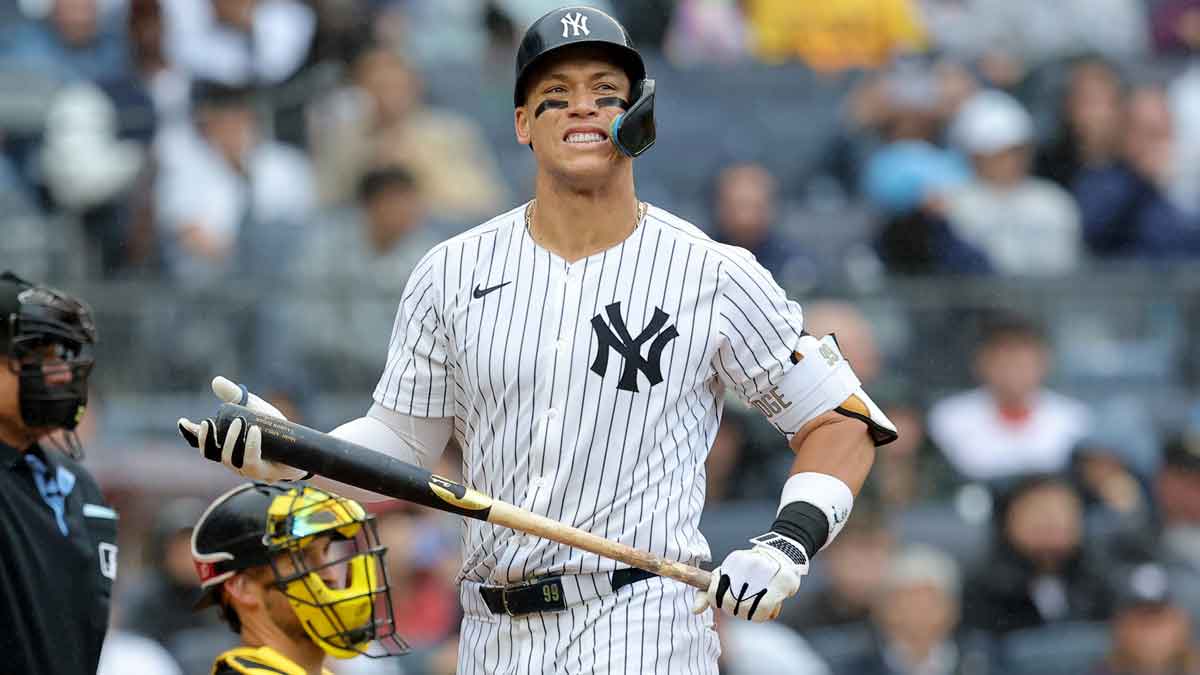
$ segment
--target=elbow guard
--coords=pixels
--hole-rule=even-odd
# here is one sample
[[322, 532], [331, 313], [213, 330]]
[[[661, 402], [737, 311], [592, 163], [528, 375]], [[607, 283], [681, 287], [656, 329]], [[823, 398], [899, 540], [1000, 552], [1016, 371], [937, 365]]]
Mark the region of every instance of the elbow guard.
[[891, 442], [898, 436], [895, 426], [862, 389], [861, 383], [841, 353], [834, 337], [830, 334], [819, 340], [811, 335], [804, 335], [791, 356], [791, 365], [776, 386], [750, 401], [751, 405], [760, 411], [789, 439], [811, 420], [824, 413], [833, 411], [865, 422], [876, 446]]

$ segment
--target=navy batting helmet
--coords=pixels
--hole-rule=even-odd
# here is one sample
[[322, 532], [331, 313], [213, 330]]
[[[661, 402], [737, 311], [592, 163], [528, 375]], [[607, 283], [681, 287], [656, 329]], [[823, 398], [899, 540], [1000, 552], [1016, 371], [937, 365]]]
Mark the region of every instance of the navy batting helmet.
[[631, 102], [626, 103], [626, 110], [614, 120], [609, 138], [621, 152], [630, 156], [637, 156], [653, 145], [655, 138], [653, 107], [655, 87], [654, 80], [647, 79], [645, 66], [627, 31], [615, 18], [596, 8], [583, 6], [573, 6], [552, 10], [535, 21], [525, 33], [517, 53], [514, 93], [514, 106], [524, 105], [529, 77], [537, 65], [551, 55], [567, 47], [578, 45], [598, 45], [604, 47], [627, 74], [631, 83]]

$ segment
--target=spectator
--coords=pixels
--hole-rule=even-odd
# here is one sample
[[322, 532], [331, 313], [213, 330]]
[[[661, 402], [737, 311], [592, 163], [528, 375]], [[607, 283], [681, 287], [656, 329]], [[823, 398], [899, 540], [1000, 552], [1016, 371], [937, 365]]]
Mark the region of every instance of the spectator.
[[1112, 531], [1145, 527], [1149, 522], [1151, 508], [1148, 487], [1127, 464], [1128, 460], [1121, 451], [1111, 444], [1099, 439], [1087, 438], [1077, 446], [1072, 455], [1069, 474], [1083, 498], [1086, 511], [1093, 519]]
[[1124, 133], [1120, 162], [1113, 166], [1083, 171], [1075, 182], [1074, 191], [1082, 212], [1085, 242], [1096, 255], [1112, 258], [1168, 259], [1200, 256], [1200, 230], [1169, 197], [1177, 148], [1172, 115], [1165, 92], [1161, 88], [1144, 86], [1135, 89], [1126, 101], [1124, 115]]
[[[330, 372], [325, 384], [368, 383], [377, 377], [380, 365], [376, 355], [386, 348], [386, 342], [372, 346], [370, 338], [386, 340], [394, 316], [396, 299], [415, 264], [439, 239], [429, 230], [420, 189], [411, 173], [403, 167], [394, 166], [370, 170], [360, 183], [356, 206], [336, 209], [317, 220], [290, 267], [298, 296], [287, 296], [297, 302], [285, 302], [283, 341], [303, 353], [302, 359]], [[346, 326], [351, 324], [360, 337], [347, 341]], [[314, 321], [314, 314], [323, 315], [323, 319]], [[277, 340], [272, 348], [282, 348]]]
[[921, 406], [902, 396], [894, 404], [884, 400], [879, 401], [885, 412], [901, 432], [899, 438], [890, 445], [888, 453], [880, 453], [876, 460], [879, 468], [867, 486], [877, 497], [884, 508], [890, 511], [901, 511], [921, 504], [948, 500], [963, 481], [961, 477], [929, 441], [925, 425], [925, 418]]
[[1014, 316], [1001, 316], [988, 321], [976, 352], [974, 371], [983, 386], [945, 398], [933, 406], [929, 415], [929, 434], [955, 469], [967, 479], [982, 481], [1000, 480], [1033, 472], [1052, 472], [1066, 469], [1073, 448], [1089, 430], [1090, 413], [1082, 403], [1043, 388], [1049, 364], [1048, 347], [1040, 331], [1030, 321]]
[[1120, 147], [1124, 83], [1115, 65], [1100, 56], [1082, 57], [1070, 65], [1066, 87], [1058, 114], [1058, 126], [1050, 142], [1039, 148], [1036, 156], [1034, 173], [1070, 190], [1078, 176], [1085, 169], [1104, 168], [1116, 161]]
[[743, 4], [750, 28], [752, 49], [758, 58], [769, 63], [799, 58], [815, 70], [823, 72], [835, 72], [853, 68], [875, 68], [886, 65], [895, 55], [925, 50], [927, 41], [926, 34], [916, 10], [910, 0], [832, 0], [822, 3], [795, 2], [791, 0], [751, 0]]
[[150, 638], [162, 646], [170, 648], [175, 637], [185, 630], [219, 624], [212, 615], [193, 612], [192, 606], [201, 592], [191, 556], [191, 532], [207, 504], [202, 500], [184, 497], [172, 500], [157, 511], [145, 550], [146, 564], [138, 581], [127, 589], [118, 613], [120, 625], [124, 630]]
[[[1168, 193], [1171, 202], [1191, 219], [1200, 219], [1200, 62], [1193, 58], [1190, 65], [1169, 84], [1169, 100], [1175, 138], [1175, 151], [1172, 176]], [[1200, 16], [1200, 7], [1195, 15]]]
[[945, 553], [925, 545], [909, 545], [899, 551], [889, 564], [882, 585], [873, 601], [871, 619], [875, 636], [874, 650], [842, 672], [858, 675], [985, 675], [995, 669], [988, 639], [972, 631], [960, 630], [960, 606], [961, 580], [957, 564]]
[[878, 243], [879, 255], [889, 270], [900, 274], [967, 273], [985, 270], [988, 264], [982, 254], [955, 236], [945, 220], [946, 194], [966, 183], [969, 177], [968, 169], [961, 157], [940, 147], [944, 112], [938, 79], [932, 70], [920, 63], [907, 62], [897, 66], [885, 79], [875, 97], [867, 96], [867, 102], [876, 97], [883, 102], [884, 110], [874, 123], [880, 127], [883, 144], [867, 159], [860, 178], [862, 195], [881, 212], [884, 222]]
[[46, 122], [45, 133], [39, 158], [42, 179], [56, 207], [75, 214], [99, 207], [124, 195], [143, 166], [143, 151], [135, 142], [118, 140], [119, 120], [112, 102], [99, 87], [86, 81], [64, 87], [51, 103]]
[[1155, 51], [1159, 54], [1168, 55], [1190, 55], [1200, 50], [1200, 3], [1196, 0], [1162, 0], [1154, 3], [1150, 20]]
[[192, 284], [209, 282], [238, 268], [243, 273], [268, 272], [273, 268], [259, 265], [235, 268], [234, 251], [250, 259], [269, 253], [276, 261], [289, 251], [287, 244], [295, 239], [295, 229], [309, 218], [312, 205], [312, 181], [308, 161], [298, 150], [265, 138], [260, 131], [252, 98], [254, 91], [211, 83], [197, 83], [196, 130], [164, 145], [156, 194], [158, 226], [165, 242], [168, 270], [178, 279]]
[[1200, 542], [1200, 436], [1194, 430], [1172, 436], [1165, 445], [1162, 465], [1154, 481], [1157, 521], [1150, 527], [1127, 531], [1116, 543], [1116, 552], [1121, 559], [1134, 564], [1149, 560], [1155, 560], [1162, 564], [1170, 576], [1173, 594], [1179, 603], [1195, 615], [1200, 615], [1200, 546], [1195, 542]]
[[992, 269], [1003, 274], [1036, 276], [1061, 275], [1077, 268], [1081, 241], [1079, 213], [1069, 193], [1049, 181], [1029, 176], [1034, 140], [1033, 119], [1017, 101], [1005, 93], [993, 90], [978, 93], [966, 102], [955, 121], [951, 133], [958, 146], [971, 157], [976, 179], [948, 196], [947, 218], [955, 235], [985, 254]]
[[1093, 675], [1194, 675], [1200, 672], [1200, 648], [1192, 636], [1192, 618], [1172, 595], [1168, 575], [1161, 566], [1148, 563], [1134, 567], [1118, 597], [1118, 605], [1111, 624], [1112, 646], [1107, 658], [1092, 671]]
[[833, 334], [844, 357], [853, 367], [856, 375], [865, 387], [874, 387], [883, 367], [883, 358], [870, 321], [855, 304], [843, 301], [807, 301], [804, 306], [805, 330], [814, 335], [821, 336]]
[[1111, 604], [1111, 592], [1104, 573], [1105, 566], [1083, 547], [1083, 506], [1080, 496], [1068, 481], [1045, 474], [1024, 478], [1004, 492], [995, 513], [995, 537], [991, 553], [967, 582], [964, 609], [967, 626], [1002, 633], [1057, 622], [1107, 619]]
[[858, 503], [854, 514], [836, 540], [822, 554], [828, 576], [828, 584], [816, 591], [798, 595], [793, 602], [784, 604], [779, 620], [799, 631], [821, 627], [864, 628], [869, 617], [873, 600], [883, 584], [893, 549], [893, 537], [887, 528], [882, 513], [867, 503]]
[[427, 207], [434, 217], [457, 223], [472, 222], [499, 209], [508, 197], [493, 155], [478, 126], [469, 119], [449, 111], [428, 107], [423, 102], [419, 75], [393, 53], [379, 47], [366, 49], [352, 64], [353, 84], [317, 110], [310, 138], [316, 164], [322, 201], [327, 204], [338, 204], [349, 198], [357, 181], [373, 166], [400, 164], [411, 169], [425, 197]]
[[148, 143], [160, 127], [176, 127], [187, 123], [191, 113], [191, 94], [189, 77], [185, 72], [168, 60], [162, 2], [171, 0], [130, 0], [128, 24], [133, 77], [118, 83], [105, 83], [110, 93], [119, 90], [118, 105], [122, 107], [122, 117], [126, 124], [139, 131], [138, 139]]
[[181, 67], [193, 78], [242, 87], [259, 87], [281, 83], [296, 73], [306, 60], [316, 28], [315, 14], [307, 4], [296, 0], [164, 0], [167, 33], [165, 42], [169, 60]]
[[666, 55], [676, 66], [685, 67], [701, 63], [729, 63], [744, 60], [748, 55], [749, 37], [745, 18], [738, 3], [731, 0], [680, 0], [671, 15], [664, 50]]
[[128, 66], [125, 50], [117, 27], [109, 18], [102, 15], [97, 0], [51, 0], [49, 14], [45, 20], [25, 22], [8, 28], [0, 36], [0, 61], [10, 66], [34, 71], [63, 82], [86, 80], [94, 82], [112, 80], [125, 76]]
[[756, 162], [729, 164], [720, 171], [716, 181], [713, 233], [715, 241], [744, 248], [754, 255], [758, 262], [770, 271], [782, 286], [793, 289], [812, 287], [816, 282], [815, 263], [798, 253], [799, 245], [785, 238], [778, 225], [777, 203], [776, 199], [777, 181], [765, 167]]

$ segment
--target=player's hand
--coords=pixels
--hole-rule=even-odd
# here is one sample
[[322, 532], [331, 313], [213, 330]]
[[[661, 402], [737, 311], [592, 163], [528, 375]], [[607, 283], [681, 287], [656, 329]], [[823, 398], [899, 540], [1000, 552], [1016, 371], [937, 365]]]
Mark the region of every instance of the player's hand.
[[808, 572], [808, 556], [801, 545], [787, 537], [771, 532], [750, 540], [755, 544], [751, 549], [734, 551], [727, 556], [721, 566], [712, 571], [712, 581], [708, 590], [698, 592], [692, 611], [697, 614], [712, 606], [733, 616], [757, 622], [763, 622], [775, 619], [780, 613], [783, 601], [797, 592], [802, 578]]
[[[233, 419], [223, 439], [218, 437], [218, 430], [214, 419], [210, 418], [197, 422], [184, 418], [178, 419], [178, 427], [181, 434], [192, 447], [199, 449], [206, 459], [222, 463], [239, 474], [248, 478], [267, 481], [296, 480], [306, 477], [306, 472], [289, 466], [263, 459], [261, 455], [261, 428], [257, 425], [247, 425], [246, 420], [240, 417]], [[287, 419], [278, 409], [229, 379], [219, 376], [212, 381], [212, 390], [221, 401], [243, 405], [258, 413], [281, 419]]]

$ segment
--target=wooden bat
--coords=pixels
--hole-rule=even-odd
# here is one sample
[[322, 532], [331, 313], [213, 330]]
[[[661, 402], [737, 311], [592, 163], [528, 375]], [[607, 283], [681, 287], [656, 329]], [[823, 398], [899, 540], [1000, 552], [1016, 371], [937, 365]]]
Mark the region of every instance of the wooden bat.
[[242, 405], [227, 403], [221, 404], [216, 421], [222, 438], [235, 418], [244, 418], [247, 425], [258, 425], [262, 431], [261, 457], [363, 489], [444, 511], [510, 528], [586, 551], [705, 590], [710, 587], [710, 572], [625, 545], [517, 507], [393, 457], [295, 423], [260, 414]]

